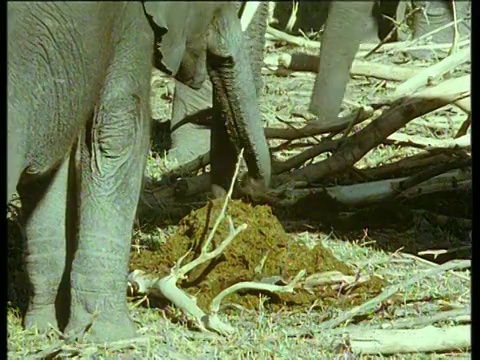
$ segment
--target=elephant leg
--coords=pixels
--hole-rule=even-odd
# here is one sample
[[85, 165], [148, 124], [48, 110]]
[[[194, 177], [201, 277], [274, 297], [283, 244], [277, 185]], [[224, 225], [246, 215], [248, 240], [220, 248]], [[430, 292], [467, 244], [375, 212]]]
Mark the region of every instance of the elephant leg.
[[[142, 180], [148, 152], [148, 142], [150, 126], [149, 97], [151, 58], [145, 55], [151, 50], [152, 37], [149, 29], [127, 18], [134, 26], [128, 28], [115, 48], [92, 119], [88, 123], [79, 143], [80, 149], [79, 163], [80, 173], [78, 244], [72, 265], [70, 280], [71, 288], [71, 314], [66, 333], [71, 334], [91, 325], [88, 334], [89, 339], [96, 342], [113, 341], [134, 337], [136, 333], [134, 324], [129, 315], [126, 296], [128, 265], [134, 221], [142, 184]], [[137, 13], [135, 19], [144, 15]]]
[[27, 311], [24, 320], [25, 327], [29, 328], [35, 326], [42, 331], [49, 331], [49, 324], [55, 327], [65, 326], [68, 316], [68, 300], [64, 297], [68, 288], [68, 282], [62, 281], [66, 267], [67, 230], [71, 224], [66, 223], [73, 215], [66, 213], [72, 209], [67, 207], [68, 166], [69, 161], [65, 160], [58, 169], [38, 178], [27, 181], [20, 181], [18, 188], [22, 203], [22, 216], [24, 224], [26, 243], [26, 267], [32, 289]]
[[[310, 112], [319, 117], [319, 121], [326, 123], [336, 119], [340, 111], [347, 83], [350, 76], [350, 69], [354, 58], [358, 50], [360, 42], [364, 38], [366, 30], [371, 19], [373, 1], [333, 1], [330, 6], [329, 14], [326, 23], [321, 45], [320, 56], [320, 68], [314, 86], [309, 108]], [[345, 29], [348, 23], [348, 30]]]
[[[433, 1], [414, 1], [414, 6], [418, 9], [414, 15], [413, 24], [413, 37], [418, 38], [428, 33], [453, 21], [453, 8], [451, 0], [437, 0]], [[454, 27], [450, 26], [432, 35], [432, 41], [436, 43], [448, 43], [453, 41], [454, 35]], [[470, 10], [471, 1], [455, 1], [457, 20], [467, 17]], [[457, 25], [460, 37], [469, 36], [470, 32], [470, 22], [463, 21]], [[434, 55], [432, 51], [427, 49], [411, 52], [412, 56], [419, 58], [428, 58]]]
[[177, 161], [179, 165], [183, 165], [197, 158], [198, 156], [206, 154], [210, 149], [210, 129], [207, 127], [203, 127], [191, 122], [187, 122], [189, 118], [203, 110], [211, 108], [212, 104], [212, 87], [210, 81], [206, 81], [200, 89], [196, 90], [189, 87], [178, 81], [175, 81], [175, 91], [173, 100], [173, 104], [171, 124], [172, 147], [169, 152], [169, 156]]

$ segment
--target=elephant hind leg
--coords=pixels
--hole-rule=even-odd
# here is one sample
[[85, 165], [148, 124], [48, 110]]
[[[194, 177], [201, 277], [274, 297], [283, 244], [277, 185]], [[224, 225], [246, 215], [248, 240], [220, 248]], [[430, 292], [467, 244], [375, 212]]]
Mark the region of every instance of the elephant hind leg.
[[24, 223], [26, 242], [26, 266], [32, 291], [24, 321], [25, 328], [36, 327], [41, 331], [48, 331], [51, 326], [64, 326], [68, 318], [68, 282], [64, 281], [67, 270], [66, 265], [67, 229], [70, 224], [66, 224], [72, 214], [67, 214], [68, 161], [66, 159], [57, 170], [53, 171], [42, 177], [29, 181], [20, 181], [18, 188], [22, 203], [22, 219]]
[[[418, 9], [414, 15], [413, 28], [413, 38], [418, 38], [453, 21], [453, 8], [451, 0], [436, 0], [434, 1], [414, 1], [415, 7]], [[452, 43], [454, 35], [454, 27], [450, 26], [431, 35], [433, 43]], [[459, 20], [468, 16], [470, 9], [470, 1], [455, 1], [456, 18]], [[468, 36], [470, 33], [470, 22], [465, 20], [457, 24], [460, 37]], [[411, 53], [414, 57], [421, 58], [429, 58], [434, 54], [429, 50], [417, 50]]]

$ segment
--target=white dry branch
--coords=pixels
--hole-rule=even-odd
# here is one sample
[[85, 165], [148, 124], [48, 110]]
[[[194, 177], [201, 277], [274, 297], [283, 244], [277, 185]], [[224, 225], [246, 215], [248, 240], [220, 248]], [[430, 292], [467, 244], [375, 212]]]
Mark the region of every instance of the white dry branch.
[[425, 69], [398, 86], [392, 96], [393, 100], [399, 99], [405, 96], [407, 96], [415, 92], [420, 88], [429, 84], [432, 80], [441, 76], [455, 69], [462, 64], [468, 61], [470, 61], [471, 55], [470, 47], [467, 47], [449, 56], [437, 63]]
[[[287, 71], [293, 72], [297, 71], [318, 73], [321, 67], [319, 55], [314, 55], [302, 53], [277, 53], [275, 54], [268, 54], [264, 59], [264, 65], [271, 73], [278, 74], [283, 74]], [[391, 65], [359, 60], [353, 61], [350, 73], [352, 75], [368, 76], [386, 80], [403, 81], [417, 74], [422, 69], [417, 67], [404, 65], [400, 66], [396, 65]]]
[[[472, 263], [468, 260], [455, 260], [434, 267], [412, 276], [397, 284], [389, 286], [378, 296], [335, 317], [320, 324], [313, 329], [305, 329], [289, 331], [286, 335], [292, 337], [309, 335], [315, 337], [317, 342], [335, 344], [338, 351], [347, 351], [357, 354], [380, 354], [387, 355], [392, 354], [467, 350], [471, 349], [471, 325], [461, 325], [445, 327], [437, 327], [429, 325], [437, 322], [447, 320], [458, 320], [462, 322], [470, 322], [470, 307], [464, 307], [455, 311], [441, 312], [434, 315], [429, 315], [375, 325], [356, 325], [352, 324], [342, 327], [340, 325], [358, 316], [370, 313], [379, 307], [387, 300], [399, 292], [406, 291], [411, 285], [429, 276], [433, 276], [446, 271], [469, 269]], [[408, 327], [425, 326], [422, 328], [404, 329]]]
[[[434, 79], [456, 68], [461, 64], [469, 60], [470, 56], [470, 48], [466, 48], [429, 67], [423, 69], [417, 67], [404, 65], [400, 66], [357, 60], [353, 61], [350, 73], [352, 75], [372, 77], [385, 80], [402, 81], [388, 101], [392, 102], [402, 97], [410, 95], [421, 87], [428, 85]], [[321, 67], [320, 56], [301, 53], [294, 53], [292, 54], [283, 53], [267, 55], [264, 60], [265, 68], [271, 73], [283, 75], [287, 73], [290, 75], [294, 72], [311, 72], [318, 73]], [[470, 97], [453, 102], [454, 104], [467, 113], [471, 112]]]
[[344, 333], [338, 336], [347, 337], [348, 346], [349, 350], [355, 354], [380, 354], [384, 355], [414, 353], [457, 351], [461, 350], [465, 351], [471, 348], [471, 325], [457, 325], [459, 326], [443, 327], [428, 326], [418, 329], [402, 329], [398, 330], [394, 329], [390, 330], [378, 329], [362, 329], [362, 331], [354, 331], [350, 332], [346, 328]]
[[310, 184], [352, 166], [368, 152], [406, 124], [411, 120], [417, 117], [428, 113], [469, 95], [470, 91], [469, 75], [462, 77], [448, 80], [432, 88], [428, 88], [414, 95], [409, 99], [383, 112], [381, 116], [361, 130], [345, 139], [341, 147], [330, 157], [320, 162], [308, 165], [301, 169], [292, 172], [287, 175], [282, 175], [285, 181], [305, 181]]
[[[383, 51], [394, 51], [398, 52], [425, 49], [439, 50], [440, 49], [446, 50], [450, 49], [452, 45], [451, 43], [416, 45], [420, 40], [424, 39], [437, 31], [442, 30], [439, 28], [414, 40], [401, 42], [383, 44], [380, 49]], [[314, 49], [320, 49], [321, 45], [320, 41], [314, 41], [301, 37], [290, 35], [269, 26], [267, 28], [267, 34], [266, 38], [269, 40], [283, 41], [291, 45]], [[377, 44], [365, 43], [359, 45], [359, 50], [356, 56], [363, 56], [377, 48]], [[470, 42], [469, 38], [458, 42], [458, 47], [462, 47], [468, 45]]]
[[246, 2], [245, 7], [242, 13], [240, 21], [241, 21], [241, 25], [242, 31], [245, 31], [248, 27], [254, 16], [261, 2], [255, 1], [250, 1]]
[[[221, 210], [211, 230], [202, 247], [200, 255], [189, 263], [182, 265], [183, 261], [188, 254], [188, 252], [179, 259], [168, 275], [161, 278], [155, 277], [139, 270], [132, 271], [128, 276], [128, 280], [134, 292], [165, 298], [184, 311], [193, 318], [200, 329], [204, 331], [210, 330], [226, 336], [230, 335], [236, 330], [218, 317], [218, 313], [222, 299], [232, 293], [244, 289], [254, 289], [275, 292], [293, 292], [296, 285], [305, 274], [302, 270], [290, 283], [284, 286], [266, 284], [262, 283], [246, 282], [235, 284], [224, 290], [214, 298], [210, 306], [210, 313], [206, 313], [197, 306], [195, 297], [189, 295], [177, 287], [177, 282], [186, 278], [188, 272], [202, 264], [219, 256], [241, 231], [247, 229], [247, 224], [243, 224], [236, 228], [231, 218], [227, 213], [227, 208], [239, 170], [243, 153], [243, 148], [239, 155], [234, 175], [229, 189], [227, 193]], [[210, 245], [219, 226], [223, 220], [228, 220], [229, 228], [229, 235], [213, 250], [209, 251]]]
[[297, 15], [296, 17], [298, 10], [299, 2], [295, 0], [292, 0], [292, 10], [289, 18], [285, 27], [285, 30], [291, 32], [296, 22], [297, 18]]
[[396, 285], [392, 285], [385, 289], [381, 294], [370, 300], [345, 312], [334, 318], [326, 321], [319, 326], [320, 329], [332, 329], [349, 320], [356, 316], [366, 314], [379, 306], [383, 302], [397, 293], [409, 288], [413, 284], [421, 280], [426, 277], [432, 276], [446, 271], [466, 269], [471, 267], [471, 260], [452, 260], [436, 267], [432, 268], [410, 277]]
[[426, 194], [443, 191], [466, 189], [472, 189], [472, 178], [471, 173], [460, 170], [454, 170], [434, 177], [410, 188], [400, 190], [399, 187], [403, 182], [409, 179], [408, 177], [355, 184], [353, 185], [337, 186], [324, 188], [290, 189], [288, 192], [288, 197], [277, 196], [277, 201], [274, 205], [285, 206], [291, 206], [298, 202], [302, 199], [313, 194], [325, 194], [330, 198], [341, 204], [348, 206], [364, 206], [377, 203], [383, 200], [393, 197], [406, 198], [413, 197], [418, 194]]

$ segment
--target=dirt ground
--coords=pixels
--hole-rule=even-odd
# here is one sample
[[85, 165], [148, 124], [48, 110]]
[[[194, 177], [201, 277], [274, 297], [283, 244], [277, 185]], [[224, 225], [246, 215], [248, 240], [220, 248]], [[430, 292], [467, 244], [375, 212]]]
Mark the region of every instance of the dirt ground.
[[[326, 343], [319, 336], [321, 324], [378, 295], [389, 285], [401, 285], [394, 297], [381, 303], [373, 310], [350, 319], [351, 324], [369, 329], [381, 323], [432, 315], [442, 311], [462, 308], [470, 305], [470, 274], [468, 270], [442, 272], [423, 278], [403, 289], [402, 283], [449, 260], [471, 258], [471, 240], [472, 198], [471, 189], [435, 193], [354, 210], [342, 207], [321, 197], [310, 196], [290, 208], [273, 208], [236, 202], [232, 203], [230, 213], [236, 225], [247, 222], [248, 229], [228, 248], [213, 270], [205, 274], [205, 266], [196, 269], [182, 285], [192, 295], [198, 296], [199, 307], [206, 309], [209, 302], [218, 292], [238, 281], [247, 281], [275, 275], [289, 278], [304, 267], [309, 274], [336, 269], [346, 275], [362, 274], [370, 277], [370, 283], [359, 286], [354, 292], [343, 293], [334, 287], [324, 286], [311, 293], [281, 294], [247, 292], [229, 297], [227, 302], [237, 304], [219, 315], [237, 330], [232, 336], [225, 338], [196, 331], [180, 312], [165, 304], [146, 300], [142, 297], [131, 298], [129, 306], [139, 329], [140, 340], [108, 347], [62, 343], [55, 332], [40, 336], [33, 330], [22, 330], [20, 317], [27, 295], [25, 275], [21, 267], [21, 249], [17, 240], [19, 232], [15, 219], [9, 221], [9, 235], [8, 338], [8, 358], [38, 358], [40, 351], [53, 355], [48, 358], [145, 359], [283, 359], [357, 358], [343, 345], [339, 351], [338, 342]], [[138, 222], [132, 246], [131, 269], [141, 269], [157, 276], [165, 275], [174, 264], [189, 248], [198, 249], [218, 210], [203, 202], [194, 204], [184, 212], [186, 219], [172, 218], [156, 223]], [[265, 89], [260, 101], [266, 127], [283, 127], [306, 122], [296, 114], [307, 109], [315, 76], [311, 73], [295, 73], [287, 76], [264, 75]], [[410, 122], [400, 133], [438, 139], [450, 139], [465, 119], [464, 113], [452, 106], [448, 106]], [[354, 75], [349, 83], [342, 110], [346, 114], [359, 106], [371, 104], [376, 99], [392, 92], [399, 83]], [[153, 118], [166, 123], [171, 111], [172, 81], [154, 71], [152, 82]], [[388, 158], [387, 162], [413, 154], [418, 150], [391, 145], [381, 146], [367, 154], [356, 166], [364, 168]], [[406, 64], [424, 68], [432, 63], [415, 62], [402, 54], [379, 53], [368, 58], [373, 64]], [[469, 353], [449, 352], [445, 354], [411, 354], [391, 355], [391, 359], [448, 358], [468, 358]], [[302, 51], [313, 54], [316, 50], [285, 46], [279, 47], [269, 43], [267, 53]], [[326, 180], [322, 185], [349, 184], [349, 179], [341, 174], [338, 178]], [[297, 153], [299, 149], [291, 148], [274, 154], [278, 161]], [[152, 152], [147, 171], [156, 171], [158, 155]], [[457, 68], [450, 76], [454, 77], [469, 71], [470, 64]], [[159, 124], [155, 137], [166, 138], [162, 130], [166, 127]], [[224, 238], [227, 231], [224, 227], [216, 239], [216, 244]], [[260, 273], [253, 271], [269, 253]], [[453, 320], [447, 319], [436, 323], [446, 326], [451, 325]], [[184, 261], [190, 261], [198, 252], [193, 251]], [[277, 146], [279, 141], [270, 141], [271, 147]], [[422, 251], [431, 251], [420, 257]], [[204, 224], [209, 217], [210, 225]]]

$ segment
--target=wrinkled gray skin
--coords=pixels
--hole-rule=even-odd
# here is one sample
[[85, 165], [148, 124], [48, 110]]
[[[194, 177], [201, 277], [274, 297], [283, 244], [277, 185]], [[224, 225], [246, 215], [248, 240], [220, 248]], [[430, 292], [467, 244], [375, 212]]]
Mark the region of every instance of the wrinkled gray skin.
[[[90, 322], [95, 311], [100, 311], [91, 329], [92, 340], [108, 340], [132, 337], [135, 333], [133, 322], [128, 315], [126, 299], [126, 277], [133, 222], [139, 195], [148, 146], [149, 122], [148, 98], [153, 35], [140, 3], [112, 3], [8, 2], [8, 197], [12, 195], [17, 187], [22, 200], [27, 251], [26, 265], [33, 291], [24, 321], [26, 327], [37, 326], [42, 330], [48, 329], [48, 323], [66, 326], [66, 331], [79, 330]], [[77, 155], [69, 159], [78, 138]]]
[[[374, 27], [374, 1], [331, 1], [322, 39], [320, 55], [320, 70], [317, 76], [312, 94], [309, 111], [319, 117], [320, 121], [336, 118], [339, 112], [349, 77], [349, 71], [360, 43]], [[414, 6], [421, 7], [422, 10], [416, 12], [414, 18], [414, 30], [413, 37], [417, 38], [441, 26], [453, 21], [453, 17], [450, 0], [440, 0], [435, 1], [414, 1]], [[386, 1], [380, 1], [378, 5], [380, 12], [394, 18], [398, 2]], [[453, 40], [453, 26], [432, 36], [435, 42], [448, 42]], [[385, 38], [394, 25], [388, 20], [381, 20], [379, 35]], [[469, 2], [456, 1], [456, 7], [460, 18], [468, 14]], [[460, 26], [461, 34], [469, 33], [464, 24]], [[426, 56], [425, 52], [417, 52], [416, 56], [422, 57]], [[345, 24], [348, 24], [347, 32]]]
[[[37, 326], [43, 331], [56, 324], [68, 334], [78, 332], [93, 321], [87, 337], [94, 341], [111, 341], [135, 337], [135, 327], [128, 314], [126, 296], [128, 262], [132, 230], [147, 153], [150, 115], [148, 105], [154, 36], [149, 20], [162, 27], [161, 61], [172, 75], [194, 87], [199, 87], [206, 76], [206, 65], [217, 89], [217, 97], [238, 122], [233, 125], [242, 131], [251, 131], [248, 120], [260, 117], [248, 56], [244, 52], [243, 38], [234, 6], [228, 3], [175, 3], [157, 2], [143, 7], [140, 2], [36, 3], [14, 2], [8, 4], [8, 199], [17, 189], [21, 196], [27, 249], [26, 264], [33, 292], [24, 321], [26, 327]], [[256, 136], [252, 139], [266, 149], [265, 137]], [[269, 159], [257, 162], [269, 171]], [[182, 12], [182, 18], [171, 21], [173, 13]]]
[[[222, 114], [222, 104], [217, 101], [216, 96], [212, 96], [212, 84], [208, 80], [199, 90], [195, 90], [177, 81], [176, 80], [171, 124], [172, 148], [169, 152], [169, 156], [177, 160], [179, 164], [183, 165], [206, 153], [211, 149], [210, 155], [211, 163], [211, 181], [213, 190], [228, 188], [236, 164], [237, 153], [231, 143], [227, 130], [223, 124], [226, 120]], [[254, 73], [254, 82], [256, 90], [256, 97], [260, 96], [263, 85], [261, 73], [268, 13], [268, 2], [262, 2], [258, 8], [255, 15], [244, 34]], [[259, 114], [256, 120], [256, 130], [262, 135], [261, 118]], [[235, 2], [240, 18], [242, 2]], [[201, 123], [207, 123], [207, 126], [198, 125], [195, 120]], [[266, 151], [261, 147], [257, 147], [256, 151]], [[269, 156], [268, 153], [261, 156]]]

